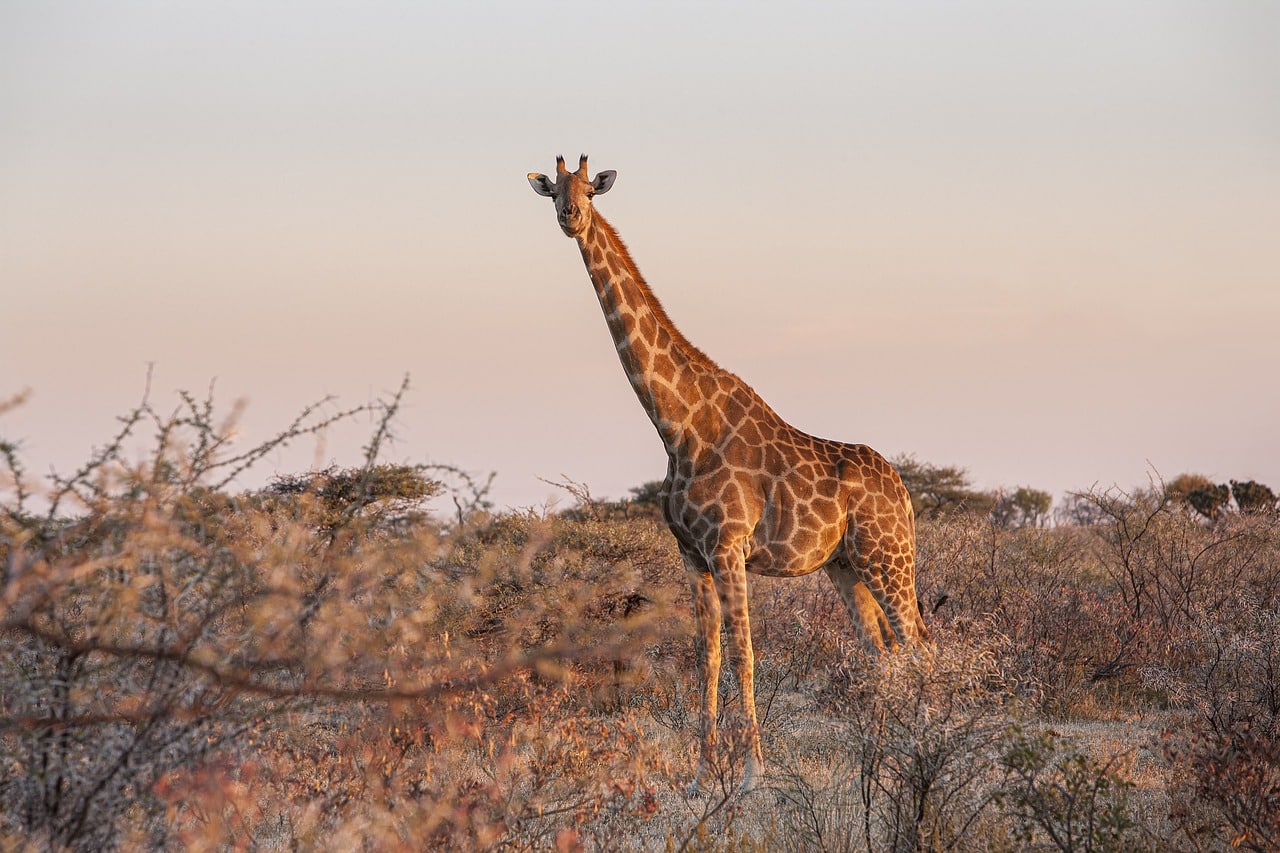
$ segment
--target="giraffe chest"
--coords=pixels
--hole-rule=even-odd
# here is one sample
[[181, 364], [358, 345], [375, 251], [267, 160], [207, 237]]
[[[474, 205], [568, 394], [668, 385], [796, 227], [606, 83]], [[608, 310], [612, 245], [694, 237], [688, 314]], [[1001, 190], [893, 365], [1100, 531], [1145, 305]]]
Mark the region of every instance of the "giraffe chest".
[[838, 481], [791, 465], [773, 473], [745, 470], [728, 466], [704, 467], [703, 471], [673, 463], [668, 474], [667, 520], [682, 548], [696, 552], [709, 561], [724, 550], [741, 550], [748, 572], [774, 576], [795, 576], [810, 573], [828, 561], [841, 544], [846, 527]]

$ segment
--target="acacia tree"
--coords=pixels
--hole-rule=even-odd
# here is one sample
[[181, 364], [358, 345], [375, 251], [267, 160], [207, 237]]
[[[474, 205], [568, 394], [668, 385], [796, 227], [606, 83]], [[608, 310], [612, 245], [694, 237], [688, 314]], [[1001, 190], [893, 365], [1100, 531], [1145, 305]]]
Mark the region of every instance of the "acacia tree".
[[990, 512], [995, 502], [991, 494], [974, 489], [965, 469], [957, 466], [939, 466], [918, 460], [911, 454], [902, 454], [891, 460], [908, 490], [917, 516], [924, 518], [932, 518], [950, 512], [965, 511], [979, 514]]
[[1231, 494], [1240, 512], [1248, 514], [1276, 512], [1277, 507], [1277, 496], [1269, 487], [1251, 480], [1242, 482], [1231, 480], [1230, 484]]
[[1013, 493], [997, 492], [991, 514], [992, 521], [998, 526], [1010, 529], [1020, 527], [1038, 527], [1043, 526], [1048, 517], [1053, 497], [1047, 492], [1020, 485]]
[[1210, 484], [1190, 491], [1186, 497], [1187, 503], [1197, 512], [1211, 521], [1216, 521], [1228, 507], [1231, 499], [1231, 490], [1226, 484]]
[[1214, 483], [1207, 477], [1197, 474], [1181, 474], [1165, 485], [1165, 494], [1174, 501], [1187, 506], [1211, 521], [1216, 521], [1230, 508], [1233, 501], [1236, 511], [1246, 514], [1271, 513], [1280, 508], [1280, 499], [1272, 489], [1265, 485], [1252, 480], [1244, 481], [1230, 480], [1228, 484]]
[[1189, 495], [1193, 492], [1214, 486], [1213, 482], [1205, 475], [1194, 473], [1183, 473], [1163, 484], [1164, 494], [1175, 503], [1189, 505]]

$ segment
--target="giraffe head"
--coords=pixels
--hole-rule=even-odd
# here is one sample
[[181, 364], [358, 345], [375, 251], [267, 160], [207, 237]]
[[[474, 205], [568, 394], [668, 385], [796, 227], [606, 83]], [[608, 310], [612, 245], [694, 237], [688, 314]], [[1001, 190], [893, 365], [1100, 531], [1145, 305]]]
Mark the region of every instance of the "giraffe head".
[[566, 235], [576, 238], [585, 232], [593, 216], [592, 196], [609, 191], [617, 174], [612, 170], [601, 171], [592, 181], [588, 178], [587, 155], [582, 154], [577, 172], [568, 172], [562, 156], [556, 156], [557, 174], [554, 181], [547, 176], [539, 173], [529, 173], [527, 177], [536, 193], [554, 199], [558, 223]]

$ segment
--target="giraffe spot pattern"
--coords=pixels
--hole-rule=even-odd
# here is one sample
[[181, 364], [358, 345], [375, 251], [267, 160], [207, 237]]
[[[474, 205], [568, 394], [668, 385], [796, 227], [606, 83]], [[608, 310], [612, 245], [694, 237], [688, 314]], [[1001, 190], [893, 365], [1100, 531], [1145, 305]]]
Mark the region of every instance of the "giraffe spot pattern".
[[[576, 174], [558, 168], [554, 192], [562, 229], [577, 240], [629, 380], [664, 441], [669, 457], [663, 512], [689, 569], [699, 627], [697, 645], [702, 685], [702, 767], [715, 746], [715, 707], [720, 659], [718, 618], [721, 612], [734, 646], [744, 713], [754, 731], [751, 643], [744, 571], [792, 577], [825, 567], [865, 644], [880, 649], [927, 636], [914, 599], [914, 523], [905, 489], [891, 465], [868, 447], [821, 440], [788, 426], [740, 378], [720, 369], [676, 329], [640, 276], [626, 248], [611, 226], [593, 211], [585, 154]], [[760, 760], [758, 736], [748, 760], [748, 776]], [[545, 196], [546, 177], [534, 187]], [[572, 210], [572, 224], [562, 213]]]

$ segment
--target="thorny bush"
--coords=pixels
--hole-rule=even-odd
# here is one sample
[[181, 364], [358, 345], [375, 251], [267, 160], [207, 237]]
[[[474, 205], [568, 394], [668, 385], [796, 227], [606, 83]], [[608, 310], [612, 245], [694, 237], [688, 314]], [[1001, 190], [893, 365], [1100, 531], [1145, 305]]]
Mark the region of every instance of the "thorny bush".
[[[327, 415], [313, 406], [271, 442], [238, 453], [230, 443], [233, 421], [215, 422], [213, 402], [185, 396], [173, 415], [161, 415], [147, 401], [124, 419], [121, 432], [80, 470], [41, 493], [25, 475], [14, 445], [6, 442], [7, 496], [0, 519], [0, 595], [0, 838], [24, 837], [57, 848], [100, 850], [128, 841], [149, 846], [349, 836], [487, 843], [515, 837], [530, 845], [610, 811], [652, 813], [652, 791], [641, 778], [657, 761], [624, 715], [599, 724], [564, 700], [566, 685], [621, 691], [626, 680], [614, 662], [632, 662], [631, 647], [661, 640], [652, 617], [662, 592], [639, 592], [651, 555], [642, 534], [610, 541], [571, 529], [558, 540], [531, 516], [507, 520], [512, 537], [487, 529], [494, 542], [429, 522], [418, 506], [441, 488], [417, 469], [376, 462], [404, 387], [379, 413], [363, 466], [278, 481], [263, 491], [231, 494], [227, 485], [270, 450], [367, 408]], [[136, 431], [150, 426], [155, 436], [144, 463], [126, 464]], [[562, 541], [575, 536], [595, 550]], [[383, 808], [397, 820], [374, 819]]]

